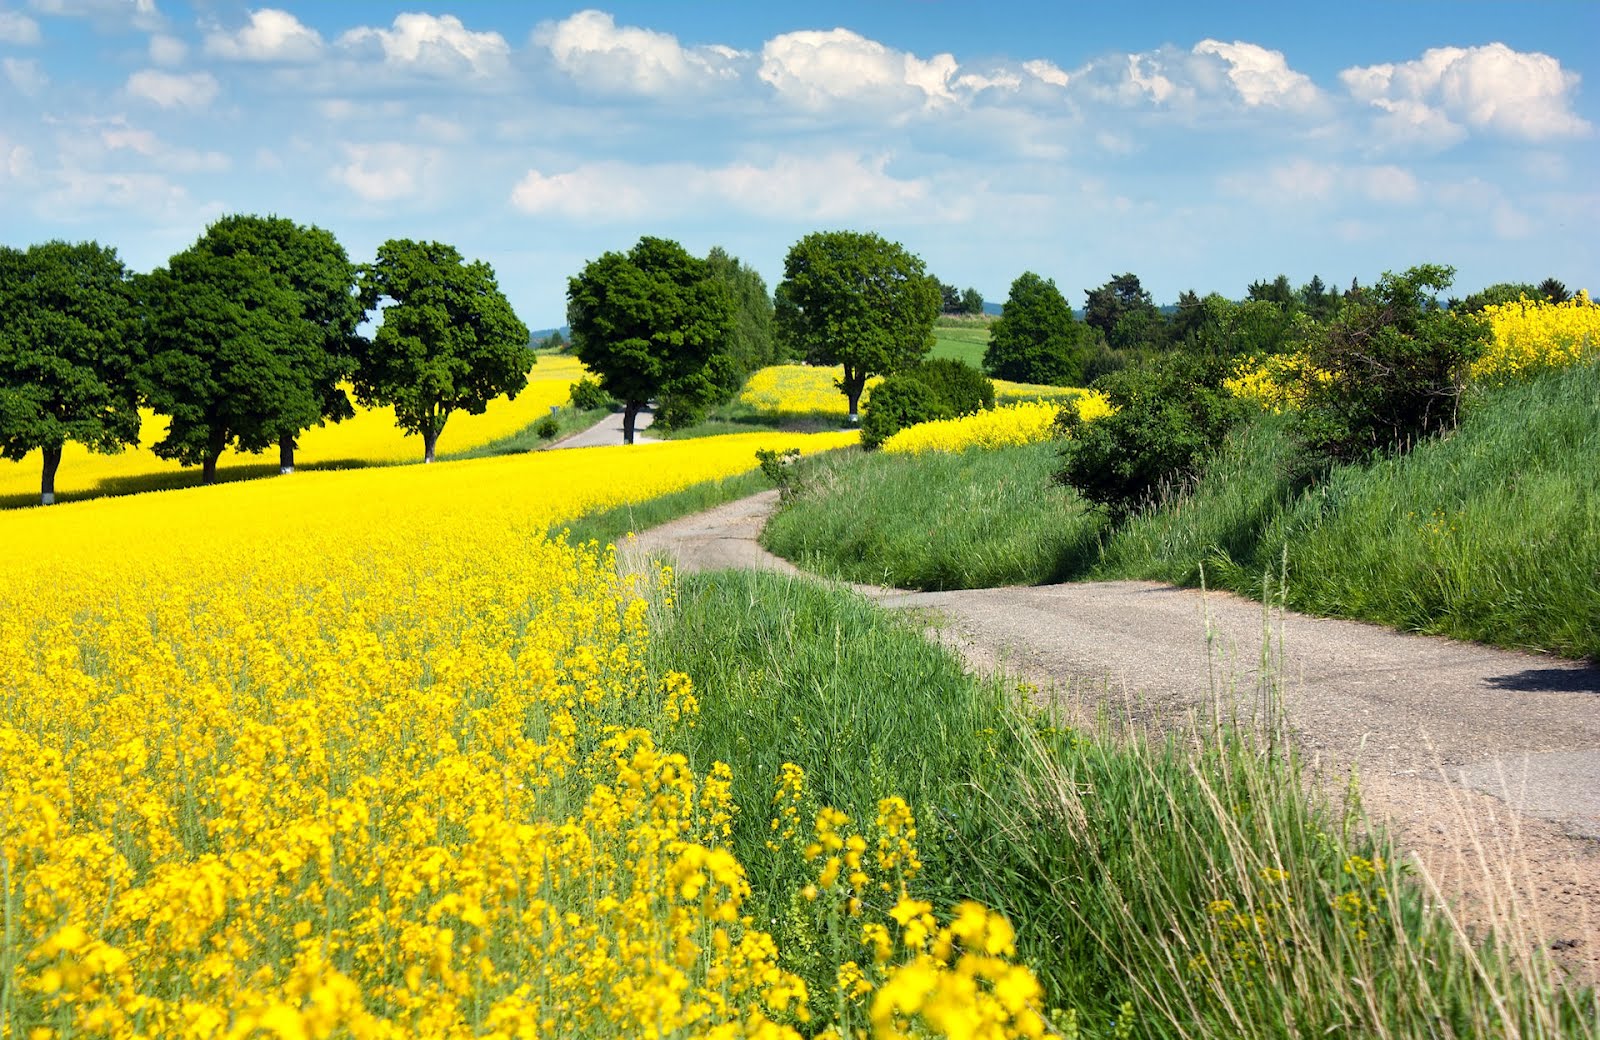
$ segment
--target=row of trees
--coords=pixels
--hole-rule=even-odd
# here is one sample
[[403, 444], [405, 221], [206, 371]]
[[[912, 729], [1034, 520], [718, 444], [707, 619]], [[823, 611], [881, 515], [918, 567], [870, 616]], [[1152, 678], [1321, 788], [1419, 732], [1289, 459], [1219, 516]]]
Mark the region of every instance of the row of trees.
[[[36, 449], [42, 453], [41, 502], [51, 504], [63, 448], [70, 441], [106, 453], [139, 443], [141, 405], [170, 418], [167, 435], [152, 447], [158, 456], [201, 467], [206, 484], [215, 481], [218, 458], [229, 446], [252, 453], [278, 446], [282, 472], [292, 472], [297, 439], [309, 428], [353, 416], [346, 385], [364, 406], [393, 405], [401, 429], [422, 436], [425, 461], [432, 461], [439, 434], [453, 411], [482, 412], [490, 400], [522, 390], [534, 359], [527, 334], [485, 262], [468, 262], [450, 245], [401, 239], [385, 242], [372, 263], [356, 266], [330, 232], [278, 217], [235, 215], [218, 220], [192, 245], [149, 274], [130, 273], [110, 246], [51, 242], [20, 249], [0, 247], [0, 454], [17, 461]], [[369, 339], [358, 332], [369, 314], [381, 311], [383, 321]]]

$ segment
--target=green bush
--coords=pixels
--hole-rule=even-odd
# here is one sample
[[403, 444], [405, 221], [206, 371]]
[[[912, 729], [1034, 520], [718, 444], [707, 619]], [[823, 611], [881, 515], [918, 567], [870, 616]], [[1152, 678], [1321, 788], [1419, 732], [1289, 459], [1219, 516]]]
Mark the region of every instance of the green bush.
[[1387, 272], [1363, 298], [1347, 305], [1337, 317], [1309, 340], [1307, 352], [1310, 369], [1327, 373], [1308, 382], [1306, 403], [1300, 412], [1299, 431], [1314, 464], [1358, 461], [1395, 450], [1454, 427], [1470, 363], [1480, 354], [1488, 336], [1488, 325], [1478, 318], [1440, 308], [1433, 294], [1450, 286], [1454, 268], [1422, 264], [1399, 275]]
[[537, 436], [544, 440], [554, 439], [560, 431], [560, 423], [554, 415], [546, 415], [535, 423], [534, 429]]
[[1220, 359], [1176, 352], [1109, 374], [1095, 383], [1118, 411], [1091, 423], [1082, 422], [1074, 409], [1063, 409], [1059, 422], [1067, 440], [1062, 450], [1063, 464], [1055, 478], [1119, 520], [1154, 500], [1163, 489], [1192, 483], [1206, 457], [1216, 448], [1241, 413], [1239, 402], [1220, 387], [1228, 369]]
[[995, 391], [993, 382], [975, 367], [953, 358], [935, 358], [927, 360], [908, 370], [904, 374], [930, 387], [940, 398], [951, 415], [955, 416], [971, 414], [994, 406]]
[[918, 423], [950, 417], [952, 412], [937, 391], [924, 382], [908, 374], [888, 376], [873, 389], [864, 408], [861, 426], [863, 444], [868, 448], [876, 448], [901, 429]]
[[585, 377], [572, 384], [570, 395], [570, 402], [575, 409], [582, 411], [613, 408], [617, 403], [614, 398], [601, 387], [598, 381], [590, 377]]

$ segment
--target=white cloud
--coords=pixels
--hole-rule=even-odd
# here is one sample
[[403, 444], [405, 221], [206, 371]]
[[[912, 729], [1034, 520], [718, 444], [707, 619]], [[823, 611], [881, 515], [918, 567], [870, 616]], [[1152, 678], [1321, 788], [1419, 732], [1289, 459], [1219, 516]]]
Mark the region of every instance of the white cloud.
[[1289, 68], [1283, 53], [1243, 41], [1227, 43], [1207, 38], [1195, 46], [1192, 51], [1198, 55], [1213, 55], [1227, 64], [1227, 79], [1247, 106], [1266, 106], [1293, 109], [1304, 109], [1317, 104], [1321, 98], [1320, 92], [1308, 77]]
[[610, 13], [587, 9], [558, 22], [543, 23], [534, 33], [533, 42], [548, 49], [556, 66], [585, 87], [605, 92], [647, 95], [697, 91], [738, 78], [749, 53], [718, 45], [686, 48], [671, 34], [630, 26], [618, 27]]
[[899, 179], [887, 171], [889, 156], [866, 157], [844, 152], [782, 155], [766, 163], [742, 162], [709, 168], [685, 163], [638, 165], [616, 162], [589, 163], [567, 172], [548, 174], [531, 169], [513, 189], [510, 202], [520, 212], [579, 220], [627, 220], [703, 210], [736, 210], [759, 217], [782, 220], [839, 220], [917, 215], [936, 220], [952, 216], [935, 203], [936, 193], [928, 178]]
[[232, 33], [217, 28], [206, 35], [204, 49], [208, 55], [235, 60], [270, 62], [307, 62], [316, 60], [322, 52], [323, 40], [317, 32], [301, 23], [292, 13], [272, 8], [263, 8], [250, 12], [249, 23]]
[[230, 168], [232, 162], [227, 155], [216, 151], [202, 151], [166, 145], [152, 132], [116, 123], [101, 129], [100, 142], [108, 152], [129, 151], [145, 158], [162, 170], [185, 173], [208, 173], [223, 172]]
[[40, 42], [41, 36], [38, 24], [34, 19], [18, 12], [0, 10], [0, 43], [23, 45], [33, 45]]
[[69, 218], [79, 218], [96, 211], [128, 211], [145, 217], [158, 216], [191, 215], [194, 209], [186, 190], [163, 176], [151, 173], [112, 173], [67, 169], [51, 173], [50, 181], [51, 189], [40, 199], [41, 210]]
[[460, 19], [452, 15], [437, 16], [419, 13], [403, 13], [396, 16], [391, 29], [364, 27], [350, 30], [339, 37], [339, 44], [352, 50], [375, 46], [380, 51], [386, 64], [396, 68], [441, 76], [467, 75], [479, 78], [497, 77], [507, 70], [510, 47], [498, 32], [476, 32], [466, 29]]
[[1042, 59], [1024, 61], [1022, 67], [1024, 71], [1043, 83], [1053, 86], [1066, 88], [1071, 80], [1069, 74], [1053, 63]]
[[32, 153], [27, 147], [12, 143], [4, 136], [0, 134], [0, 179], [8, 179], [15, 180], [23, 178], [32, 168]]
[[49, 78], [42, 70], [35, 59], [17, 59], [8, 57], [0, 61], [0, 67], [15, 90], [26, 96], [34, 96], [48, 84]]
[[1393, 165], [1351, 165], [1297, 158], [1272, 165], [1261, 171], [1224, 176], [1218, 184], [1224, 193], [1270, 205], [1330, 204], [1373, 204], [1403, 206], [1417, 202], [1422, 193], [1417, 178], [1409, 170]]
[[959, 65], [948, 52], [925, 59], [889, 47], [842, 28], [828, 31], [799, 31], [776, 36], [764, 44], [759, 76], [783, 97], [804, 109], [819, 110], [841, 103], [936, 107], [956, 101], [950, 83]]
[[150, 38], [148, 52], [151, 61], [156, 65], [172, 66], [180, 64], [187, 58], [188, 48], [184, 41], [174, 36], [157, 33]]
[[1472, 48], [1449, 47], [1430, 49], [1414, 61], [1347, 68], [1339, 76], [1351, 95], [1386, 112], [1389, 128], [1421, 127], [1437, 140], [1460, 137], [1459, 125], [1534, 140], [1589, 134], [1593, 126], [1569, 109], [1580, 76], [1563, 68], [1557, 59], [1538, 52], [1518, 52], [1499, 42]]
[[392, 202], [419, 198], [428, 189], [442, 156], [437, 149], [392, 142], [371, 144], [348, 144], [343, 147], [348, 161], [332, 169], [333, 177], [366, 202]]
[[215, 98], [220, 89], [217, 80], [208, 73], [176, 74], [153, 69], [145, 69], [134, 73], [129, 77], [125, 88], [129, 94], [165, 108], [203, 109]]

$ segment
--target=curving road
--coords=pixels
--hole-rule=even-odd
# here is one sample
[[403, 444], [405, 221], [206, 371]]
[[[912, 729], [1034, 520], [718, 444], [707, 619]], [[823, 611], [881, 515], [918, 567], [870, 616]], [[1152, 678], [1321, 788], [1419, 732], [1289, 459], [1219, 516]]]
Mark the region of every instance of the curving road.
[[[1399, 841], [1478, 921], [1496, 917], [1496, 901], [1505, 885], [1515, 888], [1546, 943], [1580, 976], [1600, 981], [1600, 667], [1274, 609], [1240, 597], [1145, 582], [1105, 582], [926, 593], [856, 587], [888, 608], [912, 610], [978, 671], [1001, 670], [1031, 681], [1056, 703], [1087, 717], [1102, 708], [1131, 721], [1170, 725], [1214, 709], [1248, 718], [1266, 703], [1280, 704], [1305, 758], [1335, 792], [1355, 770], [1366, 810], [1386, 820]], [[683, 571], [745, 567], [800, 573], [759, 546], [757, 538], [778, 497], [770, 491], [639, 534], [623, 555], [669, 555]]]
[[[623, 444], [623, 414], [619, 410], [609, 414], [594, 425], [551, 444], [547, 450], [556, 449], [618, 445]], [[647, 443], [659, 439], [641, 434], [653, 423], [653, 410], [647, 407], [636, 416], [635, 427], [635, 443]]]

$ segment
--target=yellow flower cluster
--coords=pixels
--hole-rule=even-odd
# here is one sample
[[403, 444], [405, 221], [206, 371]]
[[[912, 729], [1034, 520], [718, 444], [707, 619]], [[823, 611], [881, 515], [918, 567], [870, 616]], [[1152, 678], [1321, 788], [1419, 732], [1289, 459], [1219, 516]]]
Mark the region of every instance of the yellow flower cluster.
[[[689, 676], [645, 670], [650, 608], [608, 550], [545, 539], [545, 527], [584, 508], [750, 468], [760, 435], [289, 478], [0, 515], [0, 618], [0, 898], [5, 992], [0, 1035], [243, 1037], [796, 1037], [812, 997], [746, 911], [750, 882], [726, 843], [737, 812], [726, 765], [700, 775], [659, 740], [693, 724], [699, 708]], [[1009, 925], [974, 906], [943, 927], [923, 915], [903, 932], [904, 956], [837, 973], [889, 1036], [914, 1016], [948, 1035], [1037, 1035], [1038, 982], [1012, 959]], [[836, 813], [815, 831], [834, 894], [857, 900], [908, 884], [918, 873], [914, 819], [904, 801], [884, 799], [870, 841]], [[804, 775], [786, 770], [787, 802], [799, 803]], [[808, 452], [840, 441], [829, 435], [798, 439]]]
[[[551, 407], [567, 404], [571, 384], [586, 373], [575, 357], [544, 356], [530, 372], [528, 386], [513, 400], [498, 398], [482, 414], [452, 413], [439, 444], [442, 451], [468, 450], [516, 434], [549, 413]], [[297, 465], [354, 465], [422, 461], [421, 439], [405, 436], [396, 425], [392, 408], [357, 409], [353, 419], [310, 429], [301, 436], [296, 454]], [[113, 455], [96, 454], [72, 442], [65, 447], [57, 481], [58, 493], [94, 491], [179, 473], [184, 467], [158, 458], [147, 449], [166, 435], [168, 419], [144, 411], [139, 446]], [[0, 460], [0, 497], [15, 495], [33, 497], [38, 495], [41, 464], [38, 451], [17, 462]], [[277, 466], [276, 450], [257, 455], [229, 450], [219, 459], [219, 470], [225, 479], [230, 468]]]
[[[763, 413], [781, 416], [826, 415], [844, 417], [847, 413], [847, 402], [837, 385], [843, 374], [842, 368], [799, 365], [779, 365], [760, 369], [750, 376], [738, 398], [738, 402]], [[1073, 398], [1084, 392], [1077, 388], [1018, 383], [994, 379], [997, 403], [1045, 400], [1061, 400]], [[875, 376], [867, 381], [862, 403], [870, 398], [870, 392], [882, 379]]]
[[960, 417], [917, 424], [900, 431], [884, 442], [881, 448], [886, 453], [922, 454], [933, 451], [955, 453], [974, 448], [988, 449], [1041, 442], [1052, 437], [1057, 414], [1065, 407], [1074, 408], [1082, 419], [1089, 421], [1108, 415], [1113, 409], [1103, 394], [1096, 391], [1076, 391], [1076, 396], [1065, 402], [1035, 401], [1014, 403]]
[[1478, 380], [1493, 383], [1505, 382], [1548, 369], [1600, 358], [1600, 307], [1581, 290], [1576, 296], [1561, 304], [1527, 300], [1484, 308], [1482, 315], [1492, 326], [1493, 338], [1485, 353], [1472, 367], [1472, 376]]
[[1266, 411], [1278, 413], [1297, 408], [1305, 401], [1311, 380], [1326, 381], [1331, 377], [1324, 371], [1310, 368], [1305, 353], [1290, 353], [1243, 357], [1234, 365], [1234, 375], [1224, 380], [1223, 386], [1233, 396], [1253, 403]]

